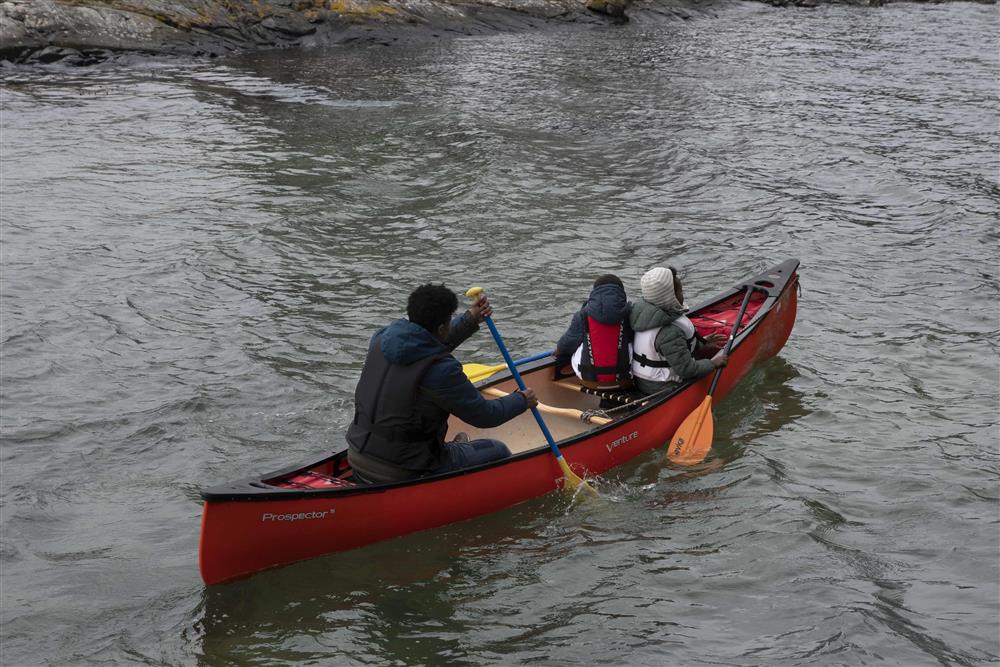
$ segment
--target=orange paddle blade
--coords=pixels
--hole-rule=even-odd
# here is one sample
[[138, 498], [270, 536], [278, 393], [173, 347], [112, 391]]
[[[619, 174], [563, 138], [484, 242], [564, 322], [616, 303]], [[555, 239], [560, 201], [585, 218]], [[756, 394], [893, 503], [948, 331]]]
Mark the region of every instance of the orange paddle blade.
[[679, 427], [668, 445], [667, 454], [669, 460], [673, 463], [681, 465], [692, 465], [700, 462], [704, 459], [711, 447], [714, 427], [711, 409], [712, 403], [712, 396], [708, 394], [698, 408], [691, 412]]

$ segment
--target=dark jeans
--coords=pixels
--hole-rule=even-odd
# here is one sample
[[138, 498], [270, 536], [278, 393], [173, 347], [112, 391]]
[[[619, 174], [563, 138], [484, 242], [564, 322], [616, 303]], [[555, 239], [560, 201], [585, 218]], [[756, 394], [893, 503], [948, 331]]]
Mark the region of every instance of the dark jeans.
[[511, 456], [510, 450], [503, 442], [493, 439], [479, 439], [466, 442], [449, 442], [443, 444], [448, 460], [434, 473], [443, 473], [475, 466], [480, 464], [505, 458]]

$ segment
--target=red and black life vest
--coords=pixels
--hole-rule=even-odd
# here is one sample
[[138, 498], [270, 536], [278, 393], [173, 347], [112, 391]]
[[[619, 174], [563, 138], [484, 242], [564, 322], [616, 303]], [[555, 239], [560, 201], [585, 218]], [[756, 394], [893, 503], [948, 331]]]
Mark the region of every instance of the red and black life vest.
[[626, 322], [606, 324], [600, 322], [588, 315], [581, 313], [584, 332], [579, 368], [581, 380], [594, 388], [623, 388], [631, 386], [631, 357], [629, 348], [631, 341], [631, 329]]

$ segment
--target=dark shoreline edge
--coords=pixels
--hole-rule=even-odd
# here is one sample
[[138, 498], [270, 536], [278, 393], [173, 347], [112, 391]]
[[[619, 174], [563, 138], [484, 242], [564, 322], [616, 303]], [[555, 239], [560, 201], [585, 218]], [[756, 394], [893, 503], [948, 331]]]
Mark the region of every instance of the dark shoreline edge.
[[[742, 0], [447, 0], [0, 0], [0, 60], [21, 64], [60, 62], [82, 65], [93, 64], [123, 52], [153, 55], [218, 56], [239, 51], [342, 44], [355, 41], [382, 43], [450, 35], [470, 35], [517, 31], [561, 24], [611, 24], [629, 21], [629, 15], [660, 20], [683, 20], [698, 16], [709, 16], [725, 6], [744, 4]], [[814, 7], [821, 3], [878, 7], [896, 0], [753, 0], [778, 7]], [[972, 0], [994, 5], [997, 0]]]

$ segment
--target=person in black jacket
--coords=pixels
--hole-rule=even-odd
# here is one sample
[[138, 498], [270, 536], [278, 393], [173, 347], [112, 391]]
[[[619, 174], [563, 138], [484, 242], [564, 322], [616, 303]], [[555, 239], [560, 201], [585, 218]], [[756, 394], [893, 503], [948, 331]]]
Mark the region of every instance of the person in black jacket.
[[449, 415], [453, 414], [466, 423], [479, 428], [496, 427], [538, 404], [531, 388], [493, 401], [485, 399], [464, 374], [461, 365], [450, 353], [462, 342], [478, 330], [480, 324], [493, 310], [483, 295], [462, 315], [452, 319], [458, 305], [457, 295], [443, 285], [424, 284], [409, 295], [406, 319], [398, 319], [373, 335], [355, 395], [355, 416], [346, 436], [349, 445], [348, 458], [359, 481], [379, 483], [404, 480], [468, 467], [510, 456], [510, 451], [504, 443], [493, 439], [445, 442]]

